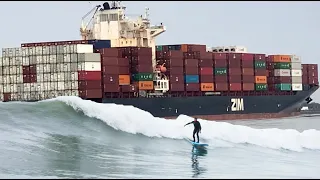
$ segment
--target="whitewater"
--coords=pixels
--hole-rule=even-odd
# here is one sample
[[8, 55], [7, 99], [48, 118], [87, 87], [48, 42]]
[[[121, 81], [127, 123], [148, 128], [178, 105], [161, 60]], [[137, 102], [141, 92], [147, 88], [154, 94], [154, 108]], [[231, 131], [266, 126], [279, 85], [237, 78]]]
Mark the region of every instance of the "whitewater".
[[194, 119], [181, 114], [177, 119], [171, 120], [155, 117], [150, 113], [131, 106], [111, 104], [102, 104], [74, 97], [58, 97], [58, 98], [31, 103], [27, 102], [18, 102], [0, 103], [0, 178], [153, 178], [319, 178], [320, 159], [320, 127], [319, 116], [298, 117], [273, 120], [209, 121], [201, 119], [202, 131], [200, 135], [200, 141], [210, 144], [206, 151], [197, 151], [184, 139], [192, 137], [193, 126], [183, 126]]

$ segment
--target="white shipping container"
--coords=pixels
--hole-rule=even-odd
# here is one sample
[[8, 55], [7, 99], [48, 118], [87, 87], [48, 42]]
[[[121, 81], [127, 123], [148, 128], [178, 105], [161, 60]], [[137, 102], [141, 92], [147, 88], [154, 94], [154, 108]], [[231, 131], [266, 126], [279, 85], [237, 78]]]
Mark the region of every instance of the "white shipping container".
[[43, 67], [43, 72], [46, 73], [50, 73], [51, 72], [50, 65], [51, 64], [44, 64]]
[[0, 66], [0, 76], [4, 75], [3, 74], [3, 68], [4, 67]]
[[0, 93], [0, 101], [3, 101], [4, 99], [3, 93]]
[[302, 60], [301, 62], [301, 57], [300, 56], [292, 55], [291, 58], [291, 62], [300, 62], [301, 64]]
[[6, 93], [10, 93], [10, 86], [11, 85], [7, 84], [3, 86], [3, 92]]
[[21, 57], [22, 55], [22, 48], [20, 47], [16, 47], [18, 48], [14, 48], [14, 56], [17, 57]]
[[43, 74], [38, 74], [36, 75], [37, 77], [37, 82], [43, 82]]
[[72, 90], [72, 92], [71, 96], [75, 96], [78, 97], [79, 95], [79, 91], [77, 90]]
[[63, 58], [63, 62], [66, 63], [70, 63], [71, 61], [71, 59], [70, 54], [64, 54]]
[[73, 54], [69, 54], [71, 55], [70, 59], [72, 63], [77, 63], [78, 61], [78, 54], [74, 53]]
[[64, 75], [64, 80], [67, 81], [71, 81], [71, 74], [67, 72], [65, 72]]
[[101, 63], [99, 62], [81, 62], [83, 63], [79, 63], [78, 66], [78, 71], [101, 71]]
[[22, 66], [22, 57], [16, 57], [16, 60], [15, 65], [20, 66]]
[[65, 81], [64, 84], [65, 89], [67, 90], [71, 90], [72, 89], [71, 82], [69, 81]]
[[29, 51], [29, 56], [33, 56], [36, 55], [36, 47], [28, 47]]
[[11, 93], [10, 95], [11, 101], [17, 101], [17, 94], [15, 93]]
[[289, 69], [275, 69], [274, 72], [274, 76], [291, 76], [291, 70]]
[[[3, 81], [3, 76], [0, 75], [0, 85], [4, 84]], [[0, 91], [1, 93], [1, 89], [0, 87]]]
[[22, 57], [22, 65], [26, 66], [30, 65], [30, 61], [29, 56], [27, 57]]
[[65, 90], [64, 92], [64, 96], [71, 96], [72, 95], [72, 91], [70, 90]]
[[301, 83], [299, 84], [292, 84], [292, 90], [295, 91], [302, 91], [303, 89], [303, 87]]
[[298, 76], [298, 77], [302, 76], [302, 70], [300, 70], [292, 69], [291, 71], [291, 75], [294, 76]]
[[58, 86], [57, 82], [50, 82], [50, 90], [52, 90], [53, 91], [58, 89], [58, 87], [56, 86]]
[[23, 84], [24, 86], [24, 92], [30, 92], [31, 87], [30, 89], [30, 83], [25, 83]]
[[57, 63], [63, 63], [64, 59], [64, 55], [62, 54], [58, 54], [56, 59]]
[[65, 89], [64, 84], [64, 83], [65, 82], [62, 81], [58, 82], [58, 90], [64, 90]]
[[71, 44], [73, 45], [68, 45], [69, 47], [69, 52], [67, 53], [93, 53], [93, 45], [91, 44]]
[[16, 80], [17, 78], [17, 83], [23, 83], [23, 75], [21, 74], [19, 75], [17, 75]]
[[302, 65], [301, 62], [292, 62], [291, 65], [291, 69], [296, 69], [301, 70], [302, 69]]
[[10, 57], [3, 57], [2, 60], [3, 58], [2, 62], [3, 66], [9, 66]]
[[8, 84], [7, 77], [8, 76], [4, 75], [2, 77], [2, 81], [3, 83], [1, 84]]
[[16, 57], [11, 57], [9, 60], [9, 65], [11, 66], [15, 65]]
[[71, 72], [71, 80], [74, 81], [78, 81], [78, 73], [76, 72]]
[[37, 55], [36, 58], [37, 64], [43, 64], [44, 63], [43, 60], [43, 56]]
[[73, 72], [77, 72], [78, 70], [78, 63], [71, 63], [70, 66], [70, 71]]
[[74, 90], [78, 90], [78, 81], [71, 81], [71, 89]]
[[60, 81], [64, 81], [64, 73], [57, 73], [57, 80]]
[[29, 101], [30, 99], [30, 92], [24, 92], [23, 95], [23, 100], [25, 101]]
[[57, 72], [62, 72], [63, 70], [63, 65], [64, 64], [60, 63], [58, 64], [57, 65]]
[[293, 76], [292, 79], [292, 83], [294, 84], [298, 84], [302, 83], [302, 76], [298, 77], [300, 76]]
[[3, 75], [9, 75], [10, 74], [9, 71], [9, 69], [10, 71], [9, 66], [3, 66], [2, 71], [3, 71]]
[[57, 54], [57, 46], [49, 46], [49, 49], [50, 53], [48, 54]]
[[51, 64], [57, 63], [57, 55], [51, 55], [50, 54], [48, 63], [53, 63]]
[[44, 72], [43, 77], [44, 82], [49, 82], [50, 80], [50, 74], [49, 73], [45, 73]]
[[21, 93], [17, 93], [17, 100], [20, 101], [24, 101], [24, 97], [23, 92], [19, 92]]
[[38, 46], [34, 47], [36, 48], [36, 54], [34, 55], [42, 56], [42, 48], [43, 50], [42, 46]]
[[69, 63], [64, 63], [63, 66], [63, 72], [70, 72], [70, 68], [71, 64]]
[[3, 65], [3, 63], [4, 57], [0, 57], [0, 67], [4, 66]]
[[36, 85], [36, 89], [38, 93], [44, 90], [41, 88], [41, 83], [37, 83]]
[[100, 64], [101, 60], [101, 56], [100, 53], [80, 53], [82, 54], [78, 54], [78, 62], [99, 62]]
[[51, 73], [50, 76], [50, 81], [55, 82], [53, 81], [57, 81], [57, 73]]
[[16, 82], [16, 76], [14, 75], [9, 75], [9, 84], [15, 84]]
[[17, 73], [18, 75], [22, 75], [23, 74], [23, 70], [22, 66], [18, 66], [16, 67]]
[[21, 84], [17, 84], [17, 91], [18, 93], [22, 93], [24, 90], [24, 85], [20, 83]]
[[42, 54], [45, 55], [49, 55], [50, 53], [50, 46], [43, 46], [42, 49]]
[[36, 57], [38, 56], [29, 56], [30, 60], [30, 64], [37, 64], [37, 58]]
[[10, 92], [17, 92], [17, 85], [15, 84], [10, 84]]
[[25, 56], [23, 57], [28, 56], [29, 56], [29, 49], [27, 47], [23, 47], [22, 50], [22, 56]]
[[36, 84], [35, 83], [31, 83], [30, 86], [30, 90], [31, 92], [35, 92], [36, 90]]

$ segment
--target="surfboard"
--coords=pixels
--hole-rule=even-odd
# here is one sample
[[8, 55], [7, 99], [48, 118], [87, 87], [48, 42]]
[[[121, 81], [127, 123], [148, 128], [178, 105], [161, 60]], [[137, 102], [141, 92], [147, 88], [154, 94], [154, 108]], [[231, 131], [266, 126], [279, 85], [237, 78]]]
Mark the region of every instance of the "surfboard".
[[191, 141], [193, 140], [187, 139], [193, 146], [204, 147], [209, 145], [205, 143], [199, 143]]

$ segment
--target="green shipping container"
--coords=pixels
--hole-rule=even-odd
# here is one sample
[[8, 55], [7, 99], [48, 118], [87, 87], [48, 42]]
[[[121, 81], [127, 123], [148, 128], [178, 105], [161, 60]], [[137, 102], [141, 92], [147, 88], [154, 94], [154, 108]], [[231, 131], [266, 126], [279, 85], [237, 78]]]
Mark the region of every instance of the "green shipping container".
[[226, 75], [227, 73], [227, 68], [215, 68], [215, 75]]
[[287, 62], [278, 62], [274, 64], [275, 69], [291, 69], [291, 63]]
[[255, 61], [255, 69], [266, 69], [266, 62], [262, 61]]
[[292, 84], [286, 84], [282, 83], [284, 84], [276, 84], [276, 89], [282, 91], [291, 91], [292, 87]]
[[163, 50], [163, 46], [156, 46], [156, 51], [162, 51]]
[[153, 81], [153, 73], [140, 73], [136, 74], [133, 74], [133, 77], [134, 81]]
[[266, 91], [268, 87], [268, 85], [266, 84], [255, 84], [255, 90], [258, 91]]

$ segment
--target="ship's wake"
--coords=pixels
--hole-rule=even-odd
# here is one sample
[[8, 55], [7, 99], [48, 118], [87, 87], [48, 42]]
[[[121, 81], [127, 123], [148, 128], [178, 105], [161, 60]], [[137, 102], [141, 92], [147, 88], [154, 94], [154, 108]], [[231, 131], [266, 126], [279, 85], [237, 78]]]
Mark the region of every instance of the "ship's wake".
[[[45, 108], [49, 106], [53, 111], [55, 106], [61, 106], [61, 102], [63, 102], [63, 109], [67, 109], [65, 105], [72, 108], [76, 111], [66, 113], [66, 111], [59, 113], [55, 113], [55, 116], [64, 115], [71, 116], [83, 114], [91, 118], [99, 119], [109, 126], [117, 130], [133, 134], [141, 134], [150, 137], [180, 139], [189, 138], [193, 129], [192, 125], [184, 127], [185, 123], [192, 121], [192, 118], [181, 114], [176, 120], [168, 120], [161, 118], [153, 117], [150, 113], [131, 106], [118, 105], [114, 104], [101, 104], [86, 100], [83, 100], [77, 97], [60, 97], [35, 103], [22, 103], [24, 107], [33, 106], [33, 108]], [[320, 131], [311, 129], [301, 132], [291, 129], [286, 129], [284, 130], [275, 128], [269, 129], [257, 129], [239, 125], [235, 125], [225, 122], [206, 121], [200, 119], [202, 126], [201, 139], [211, 144], [218, 144], [222, 142], [229, 144], [250, 144], [273, 149], [285, 149], [295, 151], [301, 151], [304, 149], [320, 150]], [[7, 105], [2, 104], [0, 107], [4, 110], [11, 111], [10, 106], [14, 105], [14, 103], [7, 103]], [[38, 109], [31, 113], [42, 113]], [[221, 146], [226, 146], [222, 143]]]

